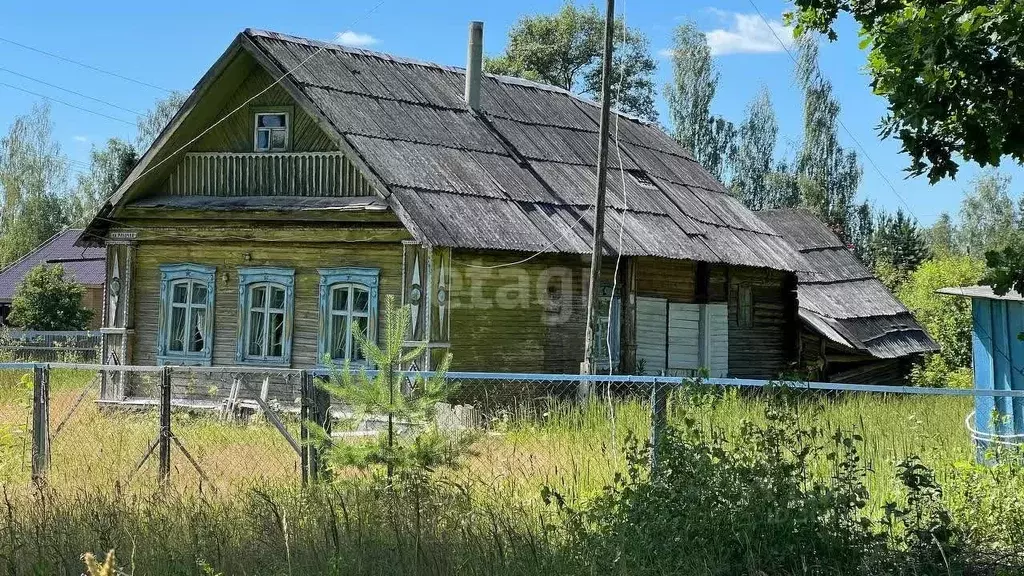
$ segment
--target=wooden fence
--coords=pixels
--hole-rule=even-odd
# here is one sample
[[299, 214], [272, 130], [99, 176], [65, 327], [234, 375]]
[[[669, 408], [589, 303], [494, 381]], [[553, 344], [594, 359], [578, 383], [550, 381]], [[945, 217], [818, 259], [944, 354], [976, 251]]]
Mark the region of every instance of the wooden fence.
[[100, 359], [101, 335], [100, 331], [0, 331], [0, 358], [11, 361], [60, 362], [68, 361], [77, 362], [94, 362]]

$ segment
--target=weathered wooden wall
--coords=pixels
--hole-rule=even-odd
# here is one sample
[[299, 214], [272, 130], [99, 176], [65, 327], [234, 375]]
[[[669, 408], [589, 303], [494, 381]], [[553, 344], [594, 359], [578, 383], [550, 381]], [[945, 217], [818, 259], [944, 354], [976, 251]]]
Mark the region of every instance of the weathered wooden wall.
[[103, 324], [103, 301], [104, 289], [102, 285], [97, 286], [86, 286], [82, 298], [82, 306], [93, 311], [93, 315], [87, 327], [90, 330], [95, 330], [100, 328]]
[[[292, 366], [309, 367], [316, 365], [319, 324], [319, 268], [353, 266], [380, 268], [380, 304], [387, 294], [400, 295], [401, 271], [401, 245], [397, 242], [344, 242], [283, 240], [279, 231], [266, 230], [267, 242], [253, 242], [224, 236], [214, 239], [185, 242], [174, 240], [144, 239], [139, 242], [136, 276], [137, 290], [137, 329], [135, 333], [135, 362], [141, 364], [156, 364], [160, 289], [160, 266], [164, 264], [193, 263], [217, 267], [216, 279], [213, 354], [213, 365], [234, 365], [238, 322], [238, 267], [269, 266], [295, 269], [295, 310], [293, 334]], [[177, 229], [175, 239], [187, 234], [187, 230]]]
[[246, 103], [247, 100], [265, 89], [275, 81], [262, 67], [254, 67], [241, 85], [217, 112], [216, 117], [221, 118], [242, 106], [240, 110], [232, 114], [189, 147], [188, 152], [252, 152], [254, 148], [254, 113], [278, 107], [289, 112], [292, 125], [290, 129], [289, 152], [304, 152], [337, 150], [337, 146], [316, 124], [314, 120], [298, 106], [283, 87], [279, 84], [256, 97], [252, 102]]
[[[544, 255], [517, 266], [488, 269], [474, 266], [492, 266], [515, 262], [521, 255], [504, 252], [476, 252], [463, 250], [453, 252], [453, 303], [451, 325], [453, 368], [459, 370], [578, 373], [583, 356], [586, 316], [585, 292], [589, 271], [589, 258], [576, 255]], [[603, 261], [603, 282], [611, 284], [614, 272], [614, 258]]]
[[[739, 267], [730, 267], [727, 274], [727, 282], [729, 313], [729, 335], [730, 377], [766, 378], [777, 377], [795, 366], [799, 334], [796, 313], [796, 294], [788, 284], [786, 273], [762, 269]], [[752, 326], [740, 327], [738, 323], [738, 298], [739, 286], [750, 285], [753, 299]]]
[[[791, 287], [788, 274], [766, 269], [719, 265], [711, 265], [707, 293], [709, 303], [728, 302], [729, 332], [729, 376], [768, 378], [778, 376], [793, 365], [797, 344], [796, 294]], [[693, 303], [698, 301], [696, 282], [697, 263], [656, 258], [639, 258], [637, 262], [637, 296], [665, 298], [672, 302]], [[745, 284], [751, 287], [753, 298], [753, 321], [750, 327], [741, 327], [738, 323], [738, 289]]]

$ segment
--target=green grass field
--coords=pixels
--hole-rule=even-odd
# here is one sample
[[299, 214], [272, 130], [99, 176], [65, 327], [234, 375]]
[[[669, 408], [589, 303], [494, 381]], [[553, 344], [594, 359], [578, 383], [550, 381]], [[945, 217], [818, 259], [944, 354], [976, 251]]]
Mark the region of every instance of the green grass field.
[[[531, 403], [532, 409], [506, 409], [495, 413], [463, 468], [452, 473], [463, 479], [478, 480], [497, 492], [509, 490], [521, 498], [535, 496], [546, 485], [575, 498], [597, 493], [625, 469], [627, 443], [631, 439], [647, 440], [650, 435], [651, 411], [647, 399], [623, 397], [610, 401], [598, 398], [584, 405], [569, 402]], [[867, 481], [875, 508], [896, 497], [895, 464], [914, 454], [942, 475], [973, 460], [974, 452], [962, 419], [973, 407], [969, 397], [802, 393], [797, 403], [801, 421], [830, 434], [836, 431], [859, 434], [864, 440], [858, 449], [870, 472]], [[134, 471], [158, 433], [156, 410], [100, 409], [95, 401], [100, 390], [91, 373], [55, 370], [51, 377], [51, 485], [81, 487], [91, 483], [153, 486], [157, 474], [155, 454]], [[245, 482], [296, 484], [299, 480], [299, 457], [282, 435], [265, 420], [249, 423], [222, 421], [214, 413], [174, 412], [172, 430], [206, 477], [202, 476], [176, 445], [172, 450], [172, 482], [181, 487], [215, 487], [223, 489]], [[31, 409], [30, 379], [10, 371], [0, 374], [0, 473], [7, 484], [28, 483], [30, 475], [30, 440], [28, 432]], [[764, 395], [716, 390], [712, 399], [695, 404], [692, 396], [676, 394], [669, 399], [668, 424], [686, 417], [696, 418], [700, 425], [736, 440], [742, 421], [762, 422], [765, 408]], [[282, 416], [294, 438], [299, 438], [297, 418]]]
[[[590, 501], [627, 469], [627, 455], [651, 435], [651, 410], [646, 395], [597, 397], [585, 404], [543, 398], [487, 412], [486, 426], [460, 470], [438, 472], [428, 493], [389, 494], [359, 470], [338, 470], [336, 482], [299, 492], [299, 458], [282, 434], [263, 418], [247, 423], [223, 421], [214, 413], [174, 411], [171, 428], [203, 474], [176, 445], [172, 450], [171, 489], [158, 490], [156, 454], [137, 467], [159, 431], [156, 410], [100, 409], [97, 383], [91, 373], [55, 370], [51, 376], [52, 459], [46, 491], [34, 491], [30, 481], [30, 439], [31, 389], [22, 374], [0, 373], [0, 472], [8, 513], [0, 515], [0, 531], [13, 553], [0, 553], [0, 562], [12, 573], [81, 573], [80, 554], [117, 548], [125, 573], [182, 574], [409, 574], [554, 574], [575, 573], [565, 556], [568, 545], [558, 513], [540, 497], [547, 487], [575, 505]], [[792, 403], [802, 428], [817, 427], [825, 440], [838, 432], [863, 438], [856, 445], [866, 469], [867, 515], [879, 520], [887, 503], [906, 500], [895, 466], [907, 456], [918, 455], [944, 486], [943, 498], [969, 528], [997, 546], [1016, 546], [1024, 537], [1024, 473], [979, 471], [963, 420], [973, 402], [965, 397], [802, 393]], [[734, 445], [744, 441], [744, 422], [765, 423], [769, 394], [707, 388], [673, 393], [668, 400], [667, 423], [679, 425], [687, 421], [707, 435], [721, 435]], [[812, 461], [806, 474], [830, 479], [832, 464]], [[289, 432], [298, 438], [299, 423], [294, 416], [282, 415]], [[707, 552], [707, 574], [714, 574], [715, 549]]]

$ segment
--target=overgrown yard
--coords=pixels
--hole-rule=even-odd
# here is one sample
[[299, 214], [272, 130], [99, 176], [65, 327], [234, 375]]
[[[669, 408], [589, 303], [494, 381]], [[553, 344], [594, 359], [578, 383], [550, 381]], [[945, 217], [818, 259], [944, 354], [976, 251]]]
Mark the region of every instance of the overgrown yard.
[[[306, 492], [299, 491], [299, 457], [278, 430], [262, 418], [244, 424], [220, 419], [216, 414], [175, 411], [171, 427], [206, 478], [176, 446], [172, 453], [171, 489], [158, 492], [155, 455], [133, 473], [159, 432], [156, 410], [100, 409], [95, 401], [98, 388], [90, 372], [52, 372], [51, 431], [73, 413], [53, 439], [49, 487], [41, 493], [31, 490], [28, 429], [32, 393], [19, 374], [4, 374], [0, 411], [3, 424], [2, 469], [8, 509], [0, 525], [7, 551], [0, 556], [11, 574], [48, 573], [79, 574], [79, 554], [116, 548], [125, 571], [137, 574], [231, 574], [578, 573], [582, 566], [609, 568], [595, 558], [580, 558], [572, 551], [582, 546], [616, 554], [635, 554], [624, 542], [644, 539], [641, 533], [624, 535], [614, 522], [627, 498], [652, 493], [644, 469], [651, 426], [650, 402], [645, 394], [599, 397], [583, 406], [570, 401], [536, 400], [486, 412], [485, 427], [460, 468], [435, 472], [429, 481], [387, 488], [379, 471], [336, 469], [335, 481]], [[970, 397], [799, 393], [772, 394], [703, 387], [673, 392], [668, 401], [670, 435], [663, 461], [676, 479], [694, 476], [693, 493], [674, 493], [666, 510], [678, 502], [728, 500], [764, 488], [758, 477], [793, 483], [794, 493], [763, 495], [756, 521], [748, 508], [728, 510], [751, 525], [729, 528], [751, 542], [689, 542], [691, 556], [676, 559], [695, 573], [733, 573], [743, 561], [726, 558], [728, 545], [745, 550], [749, 573], [854, 573], [819, 558], [802, 560], [825, 564], [804, 571], [759, 555], [775, 544], [752, 537], [776, 538], [778, 512], [807, 506], [839, 506], [831, 490], [857, 501], [847, 507], [868, 522], [880, 540], [863, 548], [912, 549], [904, 538], [915, 529], [893, 519], [894, 510], [908, 509], [908, 458], [916, 455], [941, 488], [925, 498], [929, 506], [941, 506], [964, 536], [983, 541], [987, 564], [1002, 550], [1019, 551], [1024, 540], [1024, 474], [1015, 464], [979, 467], [963, 419], [973, 406]], [[687, 508], [684, 514], [697, 526], [712, 521]], [[281, 416], [293, 436], [298, 437], [297, 417]], [[608, 492], [618, 478], [633, 489]], [[619, 573], [639, 573], [628, 563], [618, 567]], [[720, 485], [725, 492], [708, 492], [704, 483]], [[792, 542], [794, 559], [808, 553]], [[825, 519], [836, 513], [814, 510], [812, 516]], [[626, 523], [642, 532], [644, 519]]]

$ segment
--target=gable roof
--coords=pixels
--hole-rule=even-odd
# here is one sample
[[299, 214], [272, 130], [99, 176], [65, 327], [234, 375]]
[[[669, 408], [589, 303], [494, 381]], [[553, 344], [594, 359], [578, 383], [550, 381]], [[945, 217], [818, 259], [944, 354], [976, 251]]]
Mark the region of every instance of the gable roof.
[[895, 358], [916, 353], [938, 351], [939, 347], [910, 313], [827, 226], [812, 213], [802, 209], [763, 210], [757, 214], [762, 220], [784, 236], [804, 257], [811, 267], [808, 271], [798, 272], [799, 317], [812, 329], [833, 342], [881, 358]]
[[[589, 254], [593, 230], [599, 107], [594, 103], [557, 88], [520, 79], [486, 74], [482, 77], [480, 111], [471, 110], [463, 100], [465, 70], [263, 31], [245, 30], [196, 88], [199, 93], [240, 49], [246, 51], [276, 78], [291, 71], [280, 83], [372, 182], [376, 190], [418, 241], [436, 246]], [[707, 261], [793, 271], [808, 265], [784, 240], [737, 201], [680, 146], [658, 128], [619, 114], [611, 130], [619, 149], [610, 149], [604, 253]], [[152, 149], [136, 169], [141, 172], [156, 155]], [[123, 199], [134, 178], [114, 196], [115, 205]]]
[[105, 280], [105, 250], [101, 248], [85, 248], [75, 246], [75, 242], [81, 233], [82, 229], [69, 229], [54, 235], [34, 250], [0, 271], [0, 302], [11, 302], [15, 292], [27, 273], [36, 266], [45, 263], [50, 264], [61, 263], [67, 275], [84, 285], [102, 285]]

